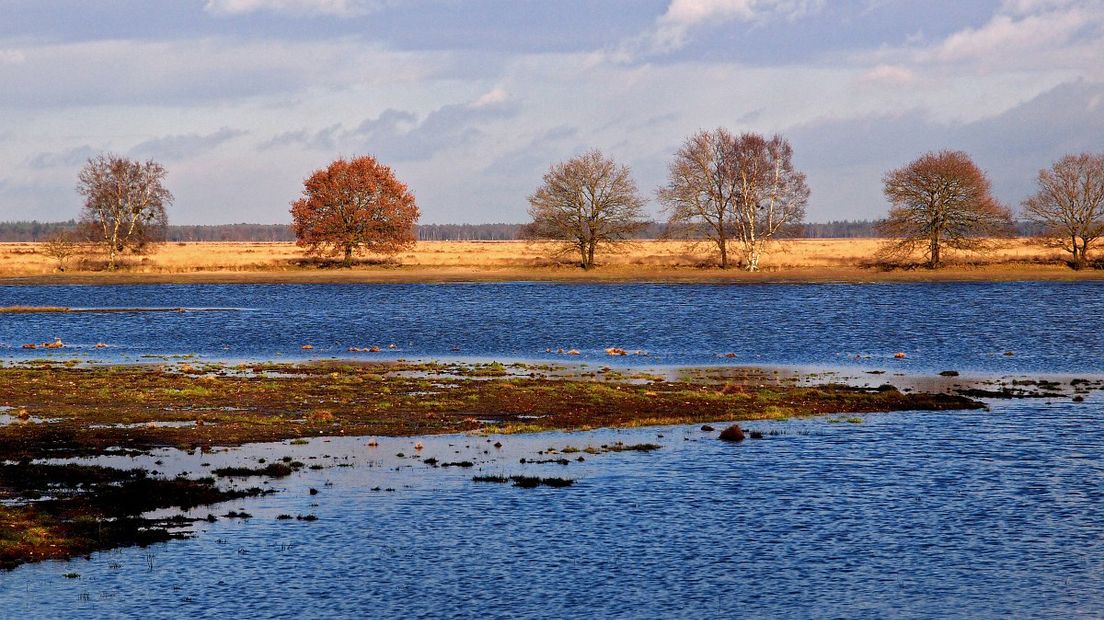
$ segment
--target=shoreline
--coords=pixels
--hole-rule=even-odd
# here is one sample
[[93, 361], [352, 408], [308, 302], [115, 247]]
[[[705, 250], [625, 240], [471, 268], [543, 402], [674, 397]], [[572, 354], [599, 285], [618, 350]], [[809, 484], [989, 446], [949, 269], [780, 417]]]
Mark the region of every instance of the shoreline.
[[424, 267], [366, 268], [311, 270], [221, 270], [178, 272], [71, 272], [48, 274], [0, 274], [0, 286], [79, 285], [230, 284], [453, 284], [478, 283], [626, 284], [836, 284], [992, 282], [1104, 282], [1104, 270], [1096, 269], [1073, 270], [1061, 265], [995, 265], [975, 267], [948, 267], [936, 270], [922, 269], [901, 269], [889, 271], [855, 267], [839, 268], [789, 268], [751, 272], [701, 268], [671, 269], [650, 269], [598, 268], [588, 271], [571, 268], [486, 269], [482, 268]]

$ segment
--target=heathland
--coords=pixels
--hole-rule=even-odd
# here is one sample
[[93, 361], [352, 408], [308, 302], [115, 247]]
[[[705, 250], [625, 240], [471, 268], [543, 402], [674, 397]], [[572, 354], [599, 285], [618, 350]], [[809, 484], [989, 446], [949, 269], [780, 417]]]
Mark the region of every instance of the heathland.
[[70, 258], [64, 272], [58, 269], [58, 261], [45, 254], [41, 243], [0, 243], [0, 280], [42, 282], [406, 282], [539, 280], [588, 281], [814, 281], [1033, 280], [1104, 279], [1104, 269], [1070, 270], [1058, 250], [1043, 247], [1030, 238], [996, 241], [997, 249], [984, 255], [964, 253], [951, 256], [940, 270], [880, 266], [876, 257], [882, 239], [797, 239], [777, 244], [763, 257], [758, 274], [717, 267], [709, 244], [666, 240], [633, 241], [599, 255], [596, 269], [578, 269], [571, 254], [562, 252], [562, 245], [551, 242], [502, 241], [419, 241], [413, 248], [388, 259], [367, 256], [349, 269], [337, 268], [323, 261], [305, 258], [301, 248], [287, 242], [178, 242], [163, 244], [147, 255], [127, 256], [120, 271], [104, 271], [97, 256]]

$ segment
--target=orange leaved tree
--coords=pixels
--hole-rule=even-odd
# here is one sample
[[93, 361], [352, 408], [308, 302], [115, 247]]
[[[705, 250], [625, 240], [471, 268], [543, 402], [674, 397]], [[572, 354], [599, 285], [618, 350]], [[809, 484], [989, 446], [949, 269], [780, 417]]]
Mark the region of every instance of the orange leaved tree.
[[416, 240], [415, 227], [419, 214], [413, 195], [406, 185], [397, 180], [390, 168], [369, 155], [350, 159], [338, 158], [326, 168], [314, 172], [304, 183], [303, 195], [292, 204], [293, 227], [298, 245], [307, 249], [308, 254], [334, 256], [343, 254], [343, 266], [351, 267], [354, 253], [370, 252], [381, 254], [392, 254], [412, 246]]

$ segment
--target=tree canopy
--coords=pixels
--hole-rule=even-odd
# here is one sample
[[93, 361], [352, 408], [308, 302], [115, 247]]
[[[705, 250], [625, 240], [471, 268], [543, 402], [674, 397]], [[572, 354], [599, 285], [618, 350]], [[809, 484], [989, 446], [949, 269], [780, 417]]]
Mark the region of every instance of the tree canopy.
[[879, 232], [892, 239], [882, 248], [882, 257], [896, 261], [910, 256], [918, 251], [922, 252], [929, 267], [935, 268], [941, 266], [943, 248], [976, 251], [988, 249], [990, 239], [1008, 234], [1012, 227], [1011, 212], [991, 195], [991, 183], [985, 174], [965, 152], [944, 150], [925, 154], [907, 165], [887, 172], [884, 178], [884, 193], [892, 206], [887, 218], [878, 224]]
[[767, 245], [776, 238], [796, 232], [803, 220], [810, 193], [804, 175], [792, 164], [792, 147], [784, 138], [776, 135], [769, 139], [753, 132], [735, 136], [723, 127], [712, 131], [702, 131], [688, 138], [669, 165], [667, 184], [658, 190], [657, 195], [666, 208], [672, 233], [711, 239], [717, 245], [722, 269], [729, 267], [729, 242], [737, 242], [741, 265], [749, 271], [757, 271], [762, 253]]
[[166, 207], [172, 203], [173, 195], [162, 185], [167, 172], [162, 165], [152, 160], [143, 163], [112, 154], [102, 154], [88, 160], [80, 172], [77, 190], [85, 199], [81, 216], [81, 227], [91, 240], [104, 246], [108, 254], [108, 268], [114, 270], [118, 253], [128, 250], [137, 251], [156, 241], [163, 240], [167, 220]]
[[526, 236], [530, 238], [561, 240], [569, 244], [579, 254], [581, 266], [585, 269], [593, 267], [598, 247], [626, 239], [648, 224], [643, 217], [643, 201], [627, 167], [617, 163], [596, 149], [574, 158], [553, 165], [543, 177], [543, 182], [528, 199], [530, 206], [528, 211], [532, 221], [526, 228]]
[[1067, 155], [1047, 169], [1039, 171], [1037, 193], [1026, 199], [1023, 204], [1025, 213], [1044, 228], [1044, 236], [1051, 245], [1058, 247], [1071, 254], [1071, 265], [1078, 268], [1087, 263], [1089, 246], [1104, 235], [1104, 154], [1083, 153], [1078, 155]]
[[297, 244], [313, 255], [343, 255], [343, 265], [351, 266], [354, 253], [393, 254], [416, 243], [415, 226], [419, 213], [413, 194], [396, 178], [391, 169], [369, 155], [349, 159], [340, 158], [332, 162], [327, 168], [315, 171], [304, 183], [303, 196], [291, 204], [291, 211]]

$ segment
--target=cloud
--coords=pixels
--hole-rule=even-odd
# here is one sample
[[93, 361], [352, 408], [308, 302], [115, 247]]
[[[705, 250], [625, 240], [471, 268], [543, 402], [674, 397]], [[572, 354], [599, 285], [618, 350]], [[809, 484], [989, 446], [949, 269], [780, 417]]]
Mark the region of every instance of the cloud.
[[258, 146], [259, 151], [295, 145], [321, 151], [344, 151], [369, 152], [387, 160], [408, 161], [422, 161], [430, 159], [443, 150], [468, 144], [486, 134], [480, 125], [508, 118], [516, 114], [519, 110], [504, 90], [496, 88], [467, 103], [445, 105], [421, 117], [409, 110], [385, 109], [379, 116], [366, 119], [354, 127], [335, 124], [317, 131], [301, 130], [281, 133]]
[[872, 114], [846, 118], [826, 118], [794, 126], [785, 132], [794, 146], [796, 162], [807, 172], [813, 193], [809, 219], [848, 218], [872, 218], [884, 213], [881, 178], [885, 171], [905, 164], [927, 151], [948, 148], [966, 150], [991, 177], [998, 197], [1013, 206], [1033, 191], [1037, 171], [1066, 154], [1099, 150], [1104, 141], [1104, 116], [1099, 108], [1104, 98], [1104, 82], [1075, 81], [1064, 83], [1004, 112], [988, 118], [963, 123], [939, 121], [920, 108], [892, 114]]
[[103, 151], [100, 149], [96, 149], [89, 145], [83, 145], [58, 152], [44, 152], [36, 154], [27, 163], [33, 169], [40, 170], [63, 167], [74, 167], [82, 165], [89, 159]]
[[1048, 49], [1067, 44], [1075, 34], [1091, 26], [1095, 20], [1077, 7], [1062, 7], [1061, 10], [1052, 10], [1035, 14], [1020, 13], [1016, 15], [1003, 14], [994, 16], [992, 20], [980, 28], [963, 30], [950, 36], [926, 54], [933, 59], [942, 62], [982, 61], [1010, 54], [1020, 55], [1031, 50]]
[[276, 148], [291, 146], [299, 146], [314, 150], [322, 150], [329, 151], [336, 150], [338, 138], [344, 131], [341, 124], [334, 124], [323, 129], [313, 132], [303, 129], [281, 133], [258, 145], [257, 150], [264, 151]]
[[943, 73], [968, 71], [978, 74], [1033, 71], [1055, 75], [1058, 71], [1074, 72], [1085, 77], [1104, 78], [1104, 64], [1099, 61], [1104, 55], [1104, 0], [1006, 0], [988, 20], [978, 26], [962, 28], [934, 41], [913, 40], [900, 47], [892, 47], [856, 54], [859, 60], [881, 65], [908, 66], [915, 72]]
[[880, 64], [860, 75], [859, 83], [880, 86], [898, 87], [910, 85], [916, 81], [917, 77], [915, 72], [903, 66], [886, 64]]
[[235, 138], [245, 135], [245, 131], [224, 127], [214, 132], [207, 134], [191, 134], [173, 135], [156, 138], [145, 141], [133, 147], [129, 152], [129, 156], [143, 159], [152, 159], [160, 161], [170, 161], [188, 159], [209, 151]]
[[683, 47], [691, 30], [702, 25], [730, 21], [750, 22], [775, 18], [796, 19], [818, 10], [824, 5], [824, 0], [671, 0], [664, 14], [658, 18], [655, 29], [651, 37], [654, 51], [670, 51]]
[[470, 75], [475, 69], [462, 67], [464, 61], [444, 52], [395, 52], [349, 38], [314, 41], [288, 41], [225, 37], [177, 40], [99, 40], [68, 43], [45, 43], [23, 49], [24, 62], [0, 65], [0, 105], [38, 109], [74, 106], [158, 104], [185, 107], [214, 101], [223, 102], [269, 96], [290, 96], [310, 90], [331, 91], [428, 82], [443, 76]]
[[204, 10], [215, 15], [239, 15], [258, 12], [268, 12], [295, 15], [321, 15], [345, 17], [359, 15], [369, 12], [377, 7], [379, 3], [360, 0], [207, 0]]

